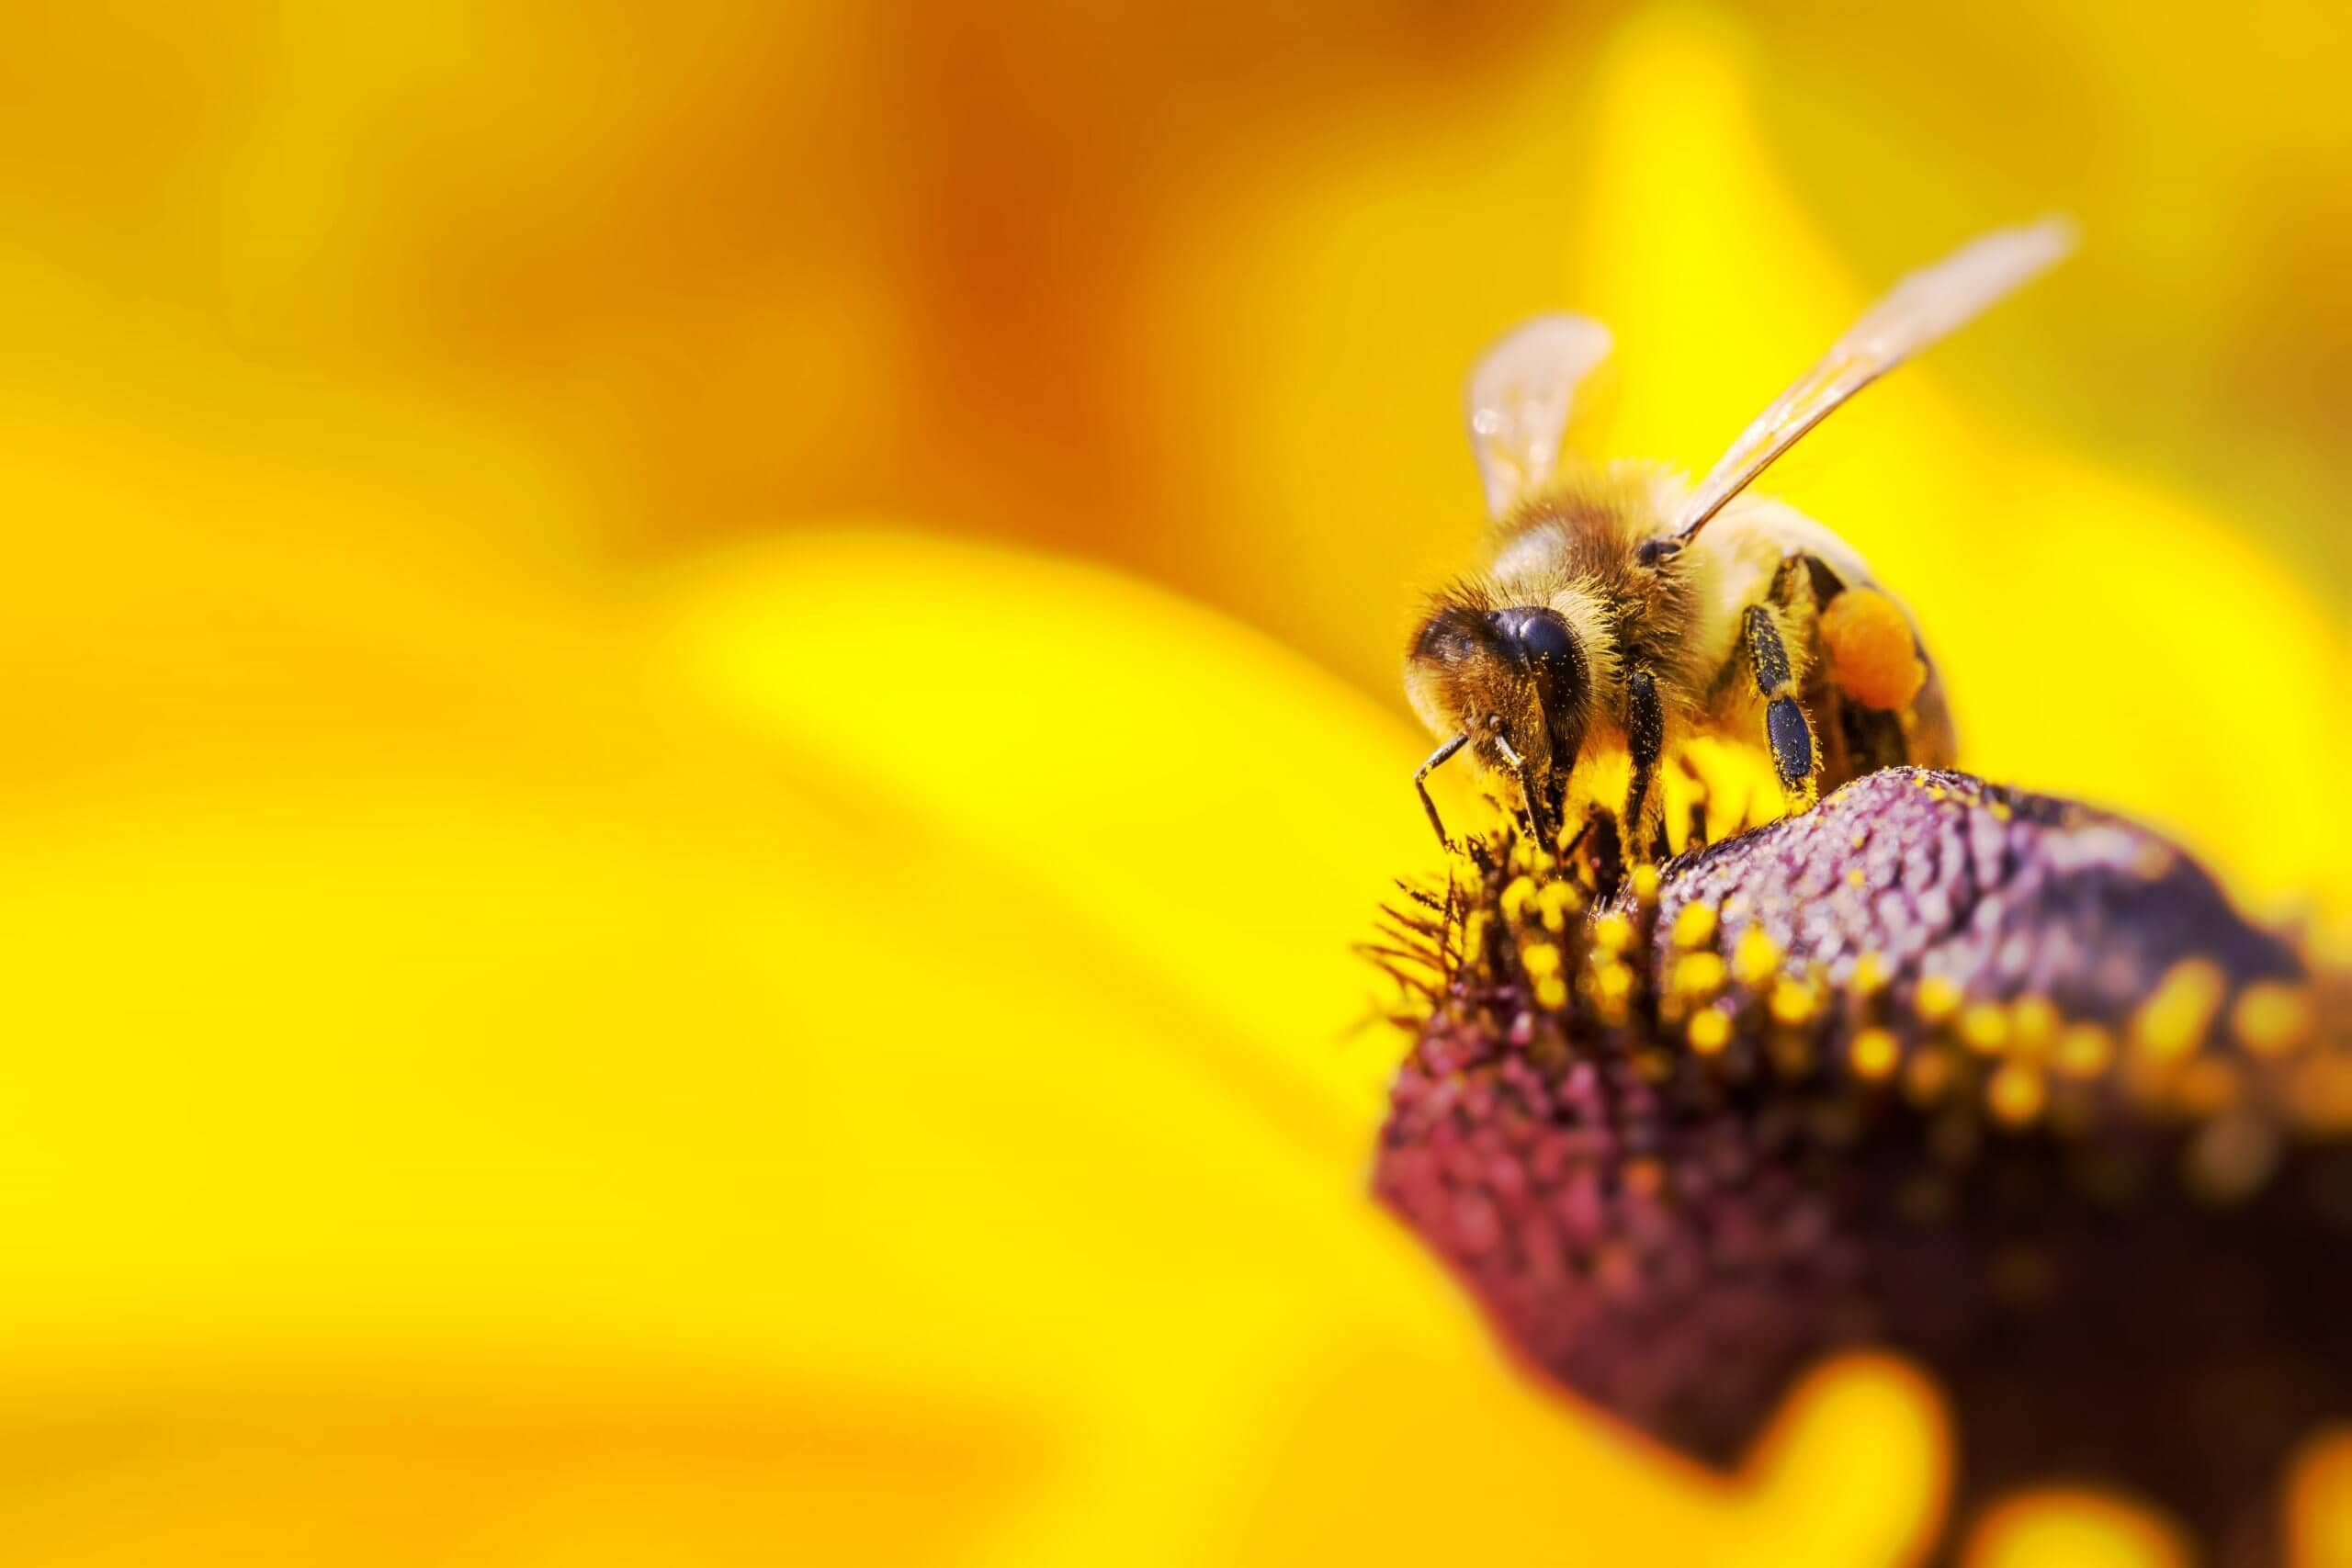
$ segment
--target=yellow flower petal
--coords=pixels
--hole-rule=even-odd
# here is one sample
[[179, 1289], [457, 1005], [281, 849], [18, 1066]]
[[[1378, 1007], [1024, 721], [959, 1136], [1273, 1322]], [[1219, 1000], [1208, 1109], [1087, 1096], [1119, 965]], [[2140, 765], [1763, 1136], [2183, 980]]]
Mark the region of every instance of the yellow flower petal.
[[[1179, 505], [1187, 526], [1213, 532], [1228, 580], [1208, 589], [1393, 701], [1397, 629], [1412, 588], [1471, 562], [1476, 499], [1452, 400], [1470, 357], [1511, 319], [1542, 308], [1575, 308], [1616, 333], [1615, 392], [1582, 444], [1592, 452], [1702, 467], [1894, 277], [1843, 254], [1778, 147], [1769, 43], [1708, 10], [1663, 6], [1636, 12], [1599, 48], [1571, 25], [1529, 33], [1512, 78], [1438, 124], [1398, 119], [1258, 167], [1198, 244], [1167, 255], [1151, 343], [1174, 371], [1178, 424], [1201, 435]], [[1758, 483], [1847, 536], [1919, 615], [1959, 717], [1963, 763], [2009, 781], [2097, 799], [2175, 832], [2258, 902], [2312, 898], [2340, 914], [2352, 893], [2352, 841], [2329, 808], [2326, 785], [2352, 759], [2326, 711], [2352, 678], [2352, 657], [2317, 547], [2286, 558], [2235, 518], [2077, 455], [1998, 410], [2060, 375], [2067, 333], [2130, 265], [2128, 249], [2094, 230], [2082, 255], [1948, 344], [1861, 396]], [[1898, 269], [2021, 211], [1962, 212], [1893, 190], [1882, 199]]]
[[[1011, 1560], [1133, 1551], [1139, 1503], [1195, 1473], [1262, 1499], [1243, 1512], [1204, 1515], [1210, 1556], [1283, 1556], [1285, 1540], [1329, 1551], [1512, 1551], [1530, 1521], [1461, 1499], [1542, 1495], [1547, 1517], [1565, 1508], [1589, 1550], [1714, 1562], [1737, 1540], [1769, 1540], [1796, 1562], [1810, 1543], [1899, 1540], [1924, 1528], [1942, 1458], [1928, 1396], [1913, 1379], [1868, 1369], [1826, 1382], [1828, 1416], [1791, 1416], [1806, 1432], [1752, 1489], [1702, 1482], [1534, 1389], [1511, 1386], [1456, 1291], [1360, 1194], [1367, 1121], [1239, 1128], [1232, 1109], [1268, 1099], [1215, 1053], [1179, 1035], [1174, 1059], [1208, 1064], [1193, 1090], [1114, 1035], [1038, 1022], [1023, 989], [1065, 987], [1073, 964], [1091, 983], [1117, 983], [1050, 918], [1001, 918], [986, 937], [1030, 954], [957, 1006], [960, 1026], [935, 1040], [917, 1015], [888, 1041], [956, 1086], [934, 1115], [949, 1117], [967, 1079], [941, 1052], [967, 1054], [1022, 1085], [1017, 1103], [1052, 1122], [1054, 1143], [1102, 1136], [1135, 1145], [1129, 1158], [1212, 1197], [1246, 1191], [1258, 1213], [1200, 1215], [1162, 1213], [1135, 1235], [1071, 1236], [1067, 1258], [1042, 1242], [1070, 1224], [1053, 1213], [1128, 1164], [1110, 1159], [1057, 1175], [1085, 1185], [1058, 1202], [1030, 1195], [1042, 1246], [1007, 1256], [992, 1224], [974, 1225], [970, 1263], [955, 1269], [960, 1319], [1022, 1314], [1035, 1354], [1086, 1363], [1074, 1385], [1116, 1394], [1089, 1416], [1102, 1513], [1063, 1503], [1036, 1516]], [[1352, 736], [1351, 706], [1248, 635], [1091, 570], [882, 536], [794, 546], [683, 592], [675, 614], [684, 664], [734, 711], [842, 763], [842, 779], [909, 835], [958, 832], [1210, 995], [1228, 968], [1248, 987], [1246, 1050], [1309, 1083], [1337, 1082], [1313, 1065], [1328, 1036], [1284, 1034], [1284, 1017], [1325, 1021], [1321, 953], [1342, 914], [1301, 915], [1329, 897], [1297, 877], [1352, 878], [1350, 844], [1308, 832], [1259, 841], [1264, 799], [1317, 801], [1333, 777], [1371, 776], [1377, 744]], [[1237, 864], [1252, 897], [1303, 899], [1278, 920], [1244, 909], [1245, 947], [1170, 918], [1170, 907], [1224, 919]], [[1107, 1297], [1102, 1270], [1132, 1245], [1163, 1260], [1162, 1296]], [[1272, 730], [1294, 744], [1261, 751], [1249, 790], [1193, 771]], [[943, 1174], [926, 1135], [877, 1156], [904, 1169], [908, 1205]], [[846, 972], [874, 994], [903, 995], [887, 954]], [[877, 897], [916, 907], [929, 879], [899, 886], [878, 867], [867, 874]], [[886, 1338], [899, 1321], [859, 1296], [842, 1310]], [[902, 694], [920, 694], [925, 750], [909, 749]], [[830, 1159], [859, 1162], [857, 1132], [842, 1129]], [[1039, 721], [1071, 713], [1069, 756]], [[1858, 1489], [1832, 1478], [1878, 1464], [1883, 1483]], [[1023, 1346], [1005, 1341], [989, 1357], [1024, 1365]], [[1352, 828], [1368, 838], [1385, 830], [1360, 807]], [[1148, 1460], [1118, 1458], [1148, 1429]], [[1408, 807], [1398, 837], [1421, 830]]]
[[[1332, 1157], [1361, 1158], [1392, 1063], [1385, 1037], [1342, 1038], [1371, 1016], [1377, 992], [1371, 968], [1350, 951], [1396, 874], [1438, 862], [1408, 780], [1423, 749], [1401, 723], [1275, 645], [1175, 598], [1098, 569], [909, 534], [844, 533], [731, 553], [680, 588], [670, 610], [683, 667], [713, 702], [834, 769], [844, 787], [942, 829], [1058, 897], [1077, 918], [1140, 957], [1175, 994], [1248, 1046], [1227, 1071], [1287, 1077], [1301, 1112], [1315, 1099], [1314, 1146]], [[1066, 936], [1037, 941], [1034, 975], [1058, 976], [1076, 955]]]

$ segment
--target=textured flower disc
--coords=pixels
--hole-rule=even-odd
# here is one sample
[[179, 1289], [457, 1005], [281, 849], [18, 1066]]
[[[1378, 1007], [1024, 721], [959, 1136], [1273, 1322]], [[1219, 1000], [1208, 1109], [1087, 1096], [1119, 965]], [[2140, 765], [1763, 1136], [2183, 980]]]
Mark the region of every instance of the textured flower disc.
[[2272, 1554], [2271, 1497], [2292, 1444], [2352, 1405], [2352, 1063], [2340, 977], [2315, 974], [2290, 942], [2246, 924], [2206, 874], [2152, 834], [2109, 816], [1951, 774], [1897, 769], [1864, 778], [1812, 812], [1621, 879], [1586, 839], [1557, 858], [1505, 833], [1476, 846], [1465, 881], [1394, 909], [1392, 970], [1428, 998], [1381, 1142], [1378, 1191], [1460, 1270], [1515, 1346], [1576, 1392], [1711, 1461], [1735, 1458], [1800, 1371], [1833, 1348], [1891, 1346], [1933, 1368], [1953, 1403], [1962, 1447], [1962, 1507], [2021, 1482], [2068, 1480], [2136, 1488], [2252, 1562]]

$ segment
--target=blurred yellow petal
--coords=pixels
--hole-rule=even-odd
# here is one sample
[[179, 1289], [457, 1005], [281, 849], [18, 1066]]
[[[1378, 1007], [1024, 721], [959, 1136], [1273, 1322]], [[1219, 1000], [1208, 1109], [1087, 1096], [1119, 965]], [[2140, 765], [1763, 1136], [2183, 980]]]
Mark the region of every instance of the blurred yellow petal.
[[[1401, 1540], [1504, 1552], [1555, 1540], [1562, 1507], [1604, 1549], [1702, 1562], [1739, 1540], [1883, 1540], [1917, 1529], [1942, 1454], [1924, 1390], [1865, 1368], [1824, 1386], [1868, 1389], [1755, 1487], [1709, 1479], [1515, 1374], [1459, 1291], [1362, 1190], [1380, 1054], [1331, 1040], [1367, 988], [1340, 943], [1422, 829], [1386, 752], [1401, 737], [1246, 633], [1096, 572], [888, 538], [695, 576], [638, 630], [571, 596], [370, 572], [344, 496], [284, 486], [253, 494], [251, 528], [290, 549], [284, 615], [255, 617], [233, 660], [198, 673], [238, 723], [215, 767], [104, 765], [6, 817], [9, 1035], [55, 1044], [12, 1059], [0, 1156], [11, 1220], [0, 1375], [17, 1443], [78, 1422], [74, 1483], [142, 1498], [133, 1510], [81, 1510], [71, 1489], [28, 1491], [0, 1515], [17, 1562], [136, 1561], [286, 1549], [342, 1561], [648, 1550], [703, 1561], [881, 1544], [868, 1515], [905, 1516], [904, 1544], [987, 1562], [1198, 1560], [1308, 1538], [1363, 1557]], [[909, 782], [846, 701], [797, 709], [777, 670], [825, 672], [839, 634], [888, 631], [876, 692], [930, 675], [936, 743], [965, 758], [1021, 760], [1001, 715], [1154, 692], [1157, 706], [1080, 729], [1030, 797]], [[435, 607], [483, 718], [450, 715], [438, 660], [376, 657], [369, 615]], [[108, 652], [82, 699], [119, 718], [146, 679], [187, 680], [147, 640]], [[1185, 807], [1211, 751], [1271, 734], [1246, 760], [1277, 779], [1273, 817], [1253, 815], [1239, 785]], [[141, 604], [198, 628], [224, 607], [210, 587], [175, 607], [158, 560]], [[1877, 1461], [1885, 1484], [1825, 1510], [1824, 1478]], [[1409, 1467], [1428, 1490], [1351, 1509], [1387, 1462]], [[1272, 832], [1328, 790], [1354, 811], [1311, 834]], [[309, 738], [327, 692], [361, 706], [340, 745]], [[1239, 935], [1187, 937], [1159, 900]], [[742, 1477], [774, 1464], [806, 1483], [759, 1490]], [[1481, 1506], [1493, 1490], [1540, 1501], [1524, 1515]], [[316, 558], [286, 525], [316, 508]], [[674, 1402], [713, 1382], [742, 1403]]]
[[[1517, 313], [1557, 300], [1611, 316], [1625, 343], [1618, 446], [1696, 464], [1883, 280], [1843, 255], [1773, 150], [1819, 92], [1757, 93], [1791, 62], [1781, 41], [1696, 10], [1644, 11], [1597, 50], [1592, 19], [1351, 17], [1355, 95], [1332, 95], [1314, 17], [922, 18], [703, 6], [648, 17], [333, 11], [288, 28], [236, 4], [218, 15], [63, 17], [0, 63], [6, 254], [0, 498], [19, 521], [0, 621], [6, 1093], [1, 1093], [0, 1554], [12, 1562], [740, 1562], [897, 1555], [1008, 1562], [1494, 1557], [1885, 1562], [1924, 1540], [1944, 1485], [1944, 1438], [1916, 1375], [1863, 1361], [1808, 1383], [1738, 1483], [1706, 1476], [1515, 1374], [1463, 1295], [1361, 1190], [1388, 1043], [1337, 1038], [1375, 998], [1346, 944], [1393, 873], [1430, 863], [1393, 671], [1404, 603], [1470, 536], [1475, 500], [1453, 400], [1467, 353]], [[2033, 298], [1859, 407], [1774, 484], [1855, 536], [1935, 629], [1980, 763], [2155, 815], [2258, 889], [2343, 881], [2346, 840], [2324, 813], [2346, 652], [2305, 562], [2248, 548], [2210, 497], [2328, 497], [2328, 457], [2237, 462], [2233, 439], [2338, 423], [2324, 374], [2343, 341], [2327, 179], [2346, 163], [2318, 51], [2286, 22], [2211, 32], [2165, 17], [2086, 94], [2112, 29], [2067, 12], [2050, 89], [2163, 193], [2241, 189], [2272, 231], [2154, 214]], [[1968, 414], [1946, 387], [2001, 387], [2117, 276], [2212, 319], [2117, 310], [2093, 327], [2213, 436], [2180, 465], [2233, 481], [2183, 500], [2159, 430], [2130, 476]], [[1280, 630], [1298, 655], [1112, 572], [912, 536], [823, 537], [692, 564], [646, 607], [622, 538], [660, 550], [775, 513], [913, 494], [954, 502], [962, 525], [1083, 541]], [[2145, 1541], [2128, 1518], [2036, 1500], [1987, 1549], [2095, 1556]], [[2297, 1483], [2304, 1539], [2324, 1540], [2340, 1472], [2324, 1450]], [[2208, 69], [2227, 116], [2181, 117], [2170, 73]], [[1894, 129], [1854, 155], [1925, 190]], [[2252, 266], [2308, 268], [2301, 290], [2252, 288]]]
[[[1078, 1384], [1117, 1395], [1091, 1416], [1103, 1531], [1062, 1499], [1011, 1559], [1113, 1551], [1142, 1504], [1188, 1473], [1261, 1499], [1227, 1521], [1207, 1556], [1282, 1560], [1310, 1543], [1329, 1553], [1510, 1550], [1531, 1521], [1509, 1511], [1457, 1511], [1461, 1497], [1524, 1495], [1583, 1522], [1578, 1539], [1706, 1562], [1753, 1534], [1784, 1561], [1806, 1561], [1807, 1543], [1904, 1540], [1928, 1517], [1943, 1451], [1926, 1390], [1893, 1371], [1862, 1367], [1822, 1385], [1831, 1416], [1791, 1415], [1805, 1434], [1751, 1500], [1574, 1414], [1506, 1371], [1442, 1274], [1410, 1250], [1360, 1191], [1370, 1120], [1355, 1104], [1389, 1069], [1338, 1052], [1330, 1037], [1364, 993], [1330, 936], [1363, 909], [1363, 846], [1385, 840], [1405, 859], [1425, 829], [1396, 786], [1413, 749], [1356, 698], [1238, 627], [1096, 570], [899, 534], [804, 539], [757, 556], [738, 552], [681, 588], [673, 613], [681, 667], [730, 713], [831, 763], [896, 837], [944, 830], [976, 844], [963, 883], [1035, 882], [1085, 923], [1074, 927], [999, 908], [981, 936], [1029, 955], [994, 969], [944, 1040], [894, 1034], [891, 1045], [965, 1093], [953, 1055], [970, 1054], [1068, 1137], [1109, 1136], [1122, 1153], [1058, 1175], [1088, 1186], [1133, 1163], [1198, 1196], [1247, 1192], [1250, 1210], [1198, 1214], [1199, 1261], [1170, 1256], [1196, 1228], [1180, 1208], [1131, 1233], [1116, 1220], [1067, 1256], [1003, 1257], [997, 1226], [976, 1226], [961, 1307], [968, 1325], [996, 1292], [1054, 1364], [1087, 1360]], [[1023, 987], [1122, 983], [1081, 934], [1089, 926], [1168, 978], [1208, 1016], [1186, 1029], [1165, 1002], [1136, 994], [1170, 1056], [1199, 1070], [1175, 1080], [1113, 1030], [1041, 1026]], [[1105, 1270], [1132, 1244], [1157, 1260], [1158, 1296], [1106, 1298]], [[921, 1188], [946, 1173], [896, 1145], [874, 1156], [902, 1170], [909, 1209], [937, 1205]], [[1147, 1467], [1124, 1472], [1108, 1435], [1136, 1418]], [[897, 1329], [863, 1302], [842, 1303], [884, 1340]], [[1853, 1490], [1832, 1479], [1868, 1462], [1883, 1484]], [[895, 995], [888, 955], [873, 966], [872, 994]], [[1412, 1475], [1404, 1494], [1383, 1472], [1394, 1462]], [[1751, 1532], [1757, 1509], [1782, 1522]], [[929, 900], [921, 873], [905, 897]]]
[[[1376, 995], [1372, 970], [1348, 949], [1396, 875], [1437, 859], [1408, 778], [1423, 750], [1402, 722], [1271, 643], [1185, 602], [1102, 570], [908, 534], [842, 532], [732, 552], [680, 587], [675, 614], [683, 667], [726, 710], [827, 765], [881, 809], [937, 827], [1053, 892], [1079, 919], [1131, 952], [1233, 1039], [1225, 1070], [1247, 1078], [1283, 1074], [1301, 1112], [1315, 1097], [1314, 1147], [1329, 1157], [1361, 1160], [1392, 1066], [1385, 1037], [1341, 1038], [1369, 1017]], [[1041, 942], [1037, 963], [1063, 956]]]
[[[1590, 445], [1599, 452], [1703, 466], [1891, 280], [1846, 263], [1771, 152], [1758, 106], [1763, 51], [1736, 22], [1700, 8], [1644, 9], [1596, 52], [1569, 27], [1531, 32], [1519, 74], [1442, 127], [1398, 121], [1256, 171], [1264, 191], [1207, 249], [1171, 254], [1153, 342], [1200, 400], [1182, 418], [1205, 436], [1188, 524], [1218, 530], [1223, 596], [1395, 703], [1397, 628], [1410, 589], [1467, 561], [1476, 498], [1453, 400], [1471, 355], [1512, 316], [1563, 304], [1597, 315], [1617, 333], [1616, 392]], [[2352, 899], [2352, 838], [2337, 829], [2324, 785], [2348, 760], [2339, 728], [2323, 717], [2352, 675], [2352, 649], [2312, 570], [2256, 545], [2241, 524], [1968, 407], [1953, 387], [2032, 387], [2119, 260], [2096, 231], [2081, 257], [1858, 400], [1760, 482], [1848, 536], [1918, 614], [1949, 680], [1967, 765], [2007, 780], [2104, 802], [2177, 833], [2261, 902]], [[1967, 236], [1958, 229], [1921, 242], [1914, 265]], [[1987, 211], [1979, 227], [2030, 215]]]

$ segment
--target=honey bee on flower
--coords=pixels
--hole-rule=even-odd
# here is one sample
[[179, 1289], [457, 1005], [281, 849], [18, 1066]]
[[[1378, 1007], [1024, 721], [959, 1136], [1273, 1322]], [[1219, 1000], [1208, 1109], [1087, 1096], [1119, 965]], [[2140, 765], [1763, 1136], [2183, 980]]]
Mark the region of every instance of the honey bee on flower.
[[1442, 842], [1451, 843], [1425, 782], [1430, 772], [1464, 750], [1515, 787], [1532, 827], [1547, 839], [1565, 819], [1573, 773], [1602, 754], [1624, 758], [1629, 770], [1620, 837], [1638, 859], [1659, 840], [1657, 772], [1679, 743], [1703, 734], [1761, 742], [1792, 810], [1811, 806], [1821, 791], [1890, 764], [1948, 765], [1955, 739], [1939, 678], [1907, 611], [1879, 585], [1858, 553], [1826, 527], [1783, 504], [1743, 493], [1775, 459], [1865, 385], [1947, 334], [2062, 258], [2073, 244], [2070, 225], [2048, 220], [1982, 237], [1939, 263], [1906, 276], [1757, 418], [1695, 487], [1651, 464], [1561, 464], [1560, 446], [1578, 385], [1610, 351], [1609, 332], [1588, 318], [1542, 315], [1509, 333], [1475, 367], [1466, 389], [1468, 425], [1491, 516], [1483, 570], [1438, 591], [1408, 643], [1404, 682], [1415, 710], [1442, 742], [1415, 774], [1416, 788]]

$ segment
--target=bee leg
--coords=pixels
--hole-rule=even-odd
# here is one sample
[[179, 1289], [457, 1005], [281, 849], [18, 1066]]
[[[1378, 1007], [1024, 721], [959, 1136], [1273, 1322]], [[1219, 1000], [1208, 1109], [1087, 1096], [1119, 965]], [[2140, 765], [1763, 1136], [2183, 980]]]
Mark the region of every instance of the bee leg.
[[[1834, 679], [1819, 637], [1822, 617], [1850, 588], [1833, 568], [1808, 551], [1785, 556], [1772, 583], [1771, 601], [1781, 612], [1784, 625], [1814, 652], [1807, 664], [1819, 664], [1806, 681], [1805, 696], [1819, 725], [1815, 736], [1822, 752], [1820, 776], [1840, 783], [1885, 767], [1924, 759], [1917, 754], [1903, 713], [1869, 705], [1840, 687]], [[1940, 750], [1949, 756], [1949, 742]]]
[[1498, 734], [1494, 739], [1498, 750], [1504, 761], [1513, 771], [1521, 786], [1530, 835], [1539, 846], [1546, 842], [1550, 837], [1545, 825], [1543, 801], [1533, 784], [1529, 763], [1510, 744], [1507, 737]]
[[1467, 735], [1457, 735], [1438, 748], [1417, 770], [1413, 777], [1414, 785], [1442, 849], [1450, 854], [1455, 847], [1444, 829], [1440, 814], [1426, 786], [1425, 781], [1428, 774], [1457, 753], [1466, 744]]
[[1743, 644], [1758, 694], [1764, 703], [1766, 737], [1780, 780], [1795, 810], [1810, 807], [1815, 796], [1815, 776], [1819, 759], [1812, 728], [1799, 699], [1789, 656], [1780, 628], [1769, 608], [1751, 604], [1743, 614]]
[[1646, 832], [1647, 805], [1664, 741], [1663, 710], [1654, 677], [1648, 670], [1636, 667], [1626, 675], [1627, 707], [1626, 730], [1632, 767], [1622, 837], [1628, 860], [1638, 861], [1650, 858], [1653, 846]]

